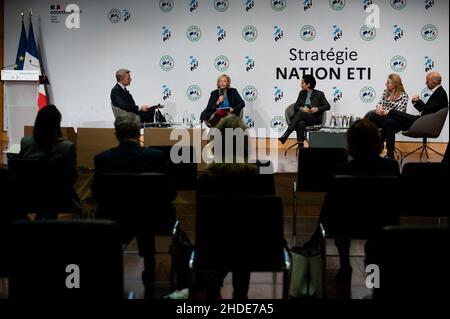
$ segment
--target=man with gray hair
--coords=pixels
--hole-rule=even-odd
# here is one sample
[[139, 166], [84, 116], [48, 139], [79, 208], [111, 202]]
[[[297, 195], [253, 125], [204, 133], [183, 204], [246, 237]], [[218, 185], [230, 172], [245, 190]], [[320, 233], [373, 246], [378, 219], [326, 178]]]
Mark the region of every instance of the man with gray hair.
[[153, 122], [156, 108], [155, 106], [145, 105], [137, 106], [132, 96], [129, 92], [126, 87], [129, 86], [132, 80], [130, 74], [131, 71], [127, 69], [120, 69], [116, 71], [116, 76], [117, 84], [112, 88], [110, 96], [112, 105], [121, 109], [127, 112], [133, 113], [139, 116], [140, 122], [144, 123], [149, 122]]
[[426, 103], [421, 100], [418, 95], [413, 95], [412, 100], [413, 105], [420, 113], [420, 115], [413, 115], [402, 111], [394, 110], [390, 110], [384, 123], [382, 129], [382, 141], [386, 141], [387, 154], [386, 156], [390, 158], [394, 158], [395, 140], [395, 134], [400, 131], [408, 130], [414, 122], [422, 116], [436, 112], [443, 108], [448, 107], [448, 97], [446, 92], [441, 85], [441, 75], [436, 71], [432, 71], [427, 74], [425, 83], [427, 87], [432, 93], [427, 102]]

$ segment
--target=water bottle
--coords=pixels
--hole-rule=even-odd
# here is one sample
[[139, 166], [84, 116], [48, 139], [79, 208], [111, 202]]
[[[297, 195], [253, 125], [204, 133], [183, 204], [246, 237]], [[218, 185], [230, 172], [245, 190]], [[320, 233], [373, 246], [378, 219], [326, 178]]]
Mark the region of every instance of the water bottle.
[[332, 113], [332, 114], [329, 125], [331, 127], [335, 127], [336, 125], [336, 118], [334, 113]]
[[346, 128], [347, 126], [348, 128], [348, 120], [347, 115], [343, 115], [342, 122], [342, 127]]
[[353, 115], [351, 115], [349, 119], [349, 125], [350, 127], [353, 123], [354, 122]]
[[188, 112], [186, 111], [184, 111], [183, 118], [182, 122], [184, 123], [182, 124], [187, 126], [189, 123]]

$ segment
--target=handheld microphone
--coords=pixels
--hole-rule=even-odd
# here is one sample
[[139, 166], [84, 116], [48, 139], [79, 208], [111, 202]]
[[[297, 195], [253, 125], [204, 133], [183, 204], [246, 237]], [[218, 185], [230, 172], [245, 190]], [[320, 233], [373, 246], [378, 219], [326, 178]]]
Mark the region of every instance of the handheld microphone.
[[224, 90], [220, 88], [219, 89], [219, 96], [223, 96], [224, 94]]

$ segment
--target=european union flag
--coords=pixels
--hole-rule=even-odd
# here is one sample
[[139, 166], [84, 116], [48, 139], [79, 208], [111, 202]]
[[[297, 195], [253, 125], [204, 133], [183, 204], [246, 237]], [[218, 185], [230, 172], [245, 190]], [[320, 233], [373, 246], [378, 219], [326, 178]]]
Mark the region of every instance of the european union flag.
[[27, 44], [27, 38], [23, 19], [22, 17], [22, 23], [21, 34], [18, 48], [16, 57], [15, 70], [23, 70], [24, 63], [25, 59], [25, 55]]

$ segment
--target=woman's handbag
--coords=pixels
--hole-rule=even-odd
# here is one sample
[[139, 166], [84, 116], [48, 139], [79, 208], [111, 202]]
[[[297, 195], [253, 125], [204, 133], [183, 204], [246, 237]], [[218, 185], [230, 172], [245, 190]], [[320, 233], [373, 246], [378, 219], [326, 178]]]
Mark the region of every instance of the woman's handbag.
[[291, 268], [289, 294], [290, 298], [323, 298], [323, 260], [321, 250], [316, 248], [294, 247], [290, 251], [292, 263]]

